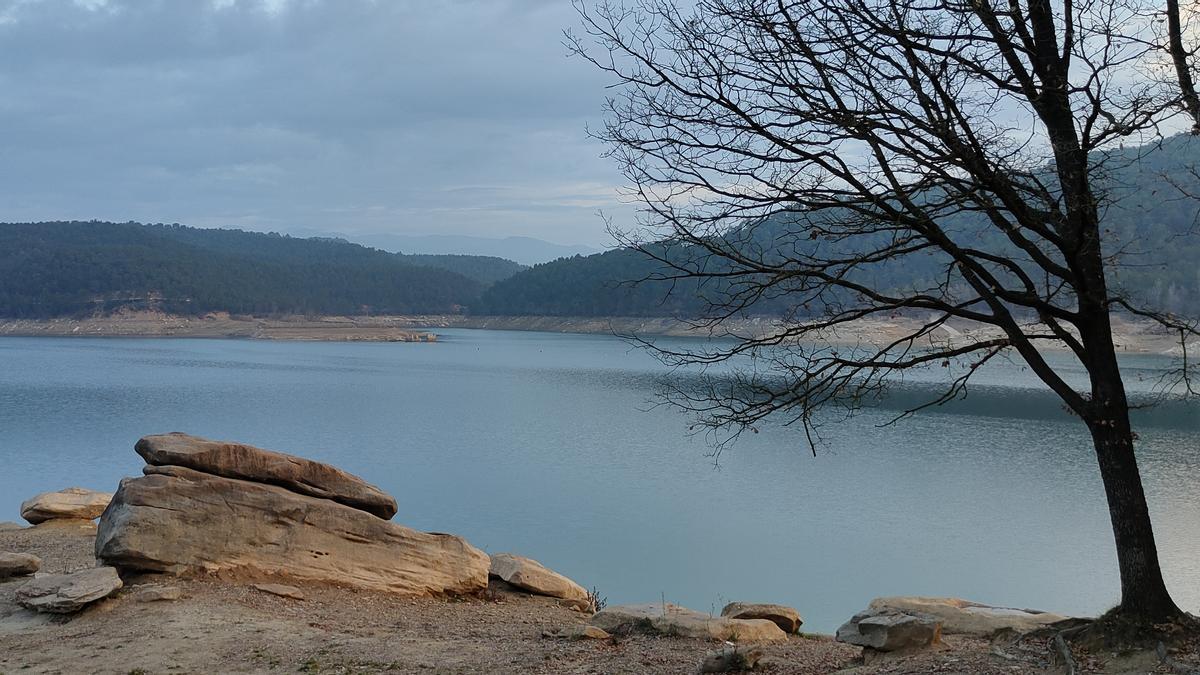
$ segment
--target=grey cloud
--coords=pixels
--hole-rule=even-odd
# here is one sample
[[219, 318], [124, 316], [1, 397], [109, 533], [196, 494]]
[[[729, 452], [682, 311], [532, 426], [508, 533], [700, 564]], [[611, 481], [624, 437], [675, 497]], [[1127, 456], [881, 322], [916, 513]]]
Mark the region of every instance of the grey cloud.
[[[44, 2], [0, 2], [0, 219], [115, 218], [276, 229], [523, 235], [596, 245], [606, 243], [597, 208], [625, 215], [631, 209], [616, 202], [617, 172], [585, 134], [585, 123], [598, 123], [605, 79], [584, 63], [566, 58], [559, 32], [575, 21], [568, 2], [303, 0], [280, 2]], [[466, 189], [462, 186], [492, 186], [497, 190]]]

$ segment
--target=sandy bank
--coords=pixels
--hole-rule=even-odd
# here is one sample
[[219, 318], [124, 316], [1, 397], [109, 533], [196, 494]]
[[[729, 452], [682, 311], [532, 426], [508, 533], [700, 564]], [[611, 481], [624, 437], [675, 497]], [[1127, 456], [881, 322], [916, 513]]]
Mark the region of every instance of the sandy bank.
[[[195, 338], [242, 338], [286, 340], [436, 342], [438, 329], [455, 328], [591, 334], [686, 337], [761, 336], [776, 333], [786, 326], [767, 316], [727, 321], [718, 333], [675, 318], [430, 315], [387, 316], [352, 316], [261, 318], [215, 313], [200, 317], [176, 316], [150, 312], [130, 312], [106, 317], [36, 320], [0, 318], [0, 336], [186, 337]], [[1119, 352], [1178, 355], [1182, 352], [1178, 335], [1167, 332], [1152, 322], [1114, 318], [1114, 340]], [[823, 338], [835, 344], [883, 344], [903, 337], [920, 326], [922, 320], [912, 317], [863, 320], [827, 333]], [[934, 331], [933, 338], [959, 344], [1001, 337], [997, 327], [956, 321]], [[1200, 353], [1200, 340], [1189, 341], [1189, 353]]]

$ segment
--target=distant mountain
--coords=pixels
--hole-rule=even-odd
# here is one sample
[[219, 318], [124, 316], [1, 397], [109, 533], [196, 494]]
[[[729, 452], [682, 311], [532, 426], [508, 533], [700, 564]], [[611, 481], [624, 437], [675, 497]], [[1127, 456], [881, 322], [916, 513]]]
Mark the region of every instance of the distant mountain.
[[[1104, 215], [1104, 245], [1107, 252], [1122, 251], [1122, 265], [1110, 269], [1110, 286], [1119, 287], [1146, 306], [1200, 318], [1200, 199], [1183, 198], [1164, 176], [1200, 198], [1200, 176], [1194, 172], [1200, 161], [1200, 138], [1180, 135], [1151, 146], [1124, 148], [1114, 151]], [[595, 255], [574, 257], [537, 265], [491, 286], [472, 307], [472, 313], [500, 315], [657, 316], [695, 316], [706, 307], [706, 296], [720, 298], [726, 290], [718, 278], [702, 284], [695, 281], [628, 283], [665, 272], [662, 265], [635, 251], [619, 249]], [[944, 275], [944, 261], [931, 254], [861, 266], [854, 271], [866, 285], [886, 290], [903, 289]], [[727, 237], [767, 254], [779, 245], [805, 247], [784, 218], [764, 221], [749, 229], [730, 233]], [[809, 309], [794, 307], [795, 296], [776, 292], [757, 301], [751, 310], [758, 314], [780, 314], [795, 310], [805, 313]], [[981, 241], [994, 250], [1004, 250], [992, 227], [963, 215], [953, 227], [964, 231], [977, 230]]]
[[577, 255], [587, 255], [600, 252], [597, 248], [579, 245], [567, 245], [557, 244], [530, 237], [514, 236], [502, 238], [492, 238], [461, 235], [405, 235], [384, 233], [379, 234], [342, 235], [353, 241], [384, 250], [409, 254], [454, 254], [478, 256], [492, 256], [514, 261], [526, 266]]
[[485, 283], [439, 267], [445, 264], [473, 264], [468, 260], [411, 260], [398, 255], [334, 239], [308, 239], [231, 230], [189, 228], [178, 225], [90, 222], [0, 223], [0, 317], [32, 318], [93, 314], [128, 307], [194, 315], [215, 311], [258, 315], [455, 313], [477, 300]]

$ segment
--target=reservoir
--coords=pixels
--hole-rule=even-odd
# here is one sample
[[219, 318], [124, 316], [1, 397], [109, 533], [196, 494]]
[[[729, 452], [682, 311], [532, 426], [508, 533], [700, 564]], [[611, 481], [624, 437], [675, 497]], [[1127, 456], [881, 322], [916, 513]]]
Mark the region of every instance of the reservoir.
[[[606, 596], [609, 604], [666, 600], [715, 614], [730, 601], [776, 602], [795, 606], [806, 619], [804, 630], [828, 633], [878, 595], [949, 595], [995, 604], [1078, 614], [1098, 614], [1118, 601], [1117, 568], [1104, 496], [1085, 428], [1019, 363], [1002, 363], [982, 372], [965, 400], [885, 426], [908, 403], [932, 394], [936, 373], [908, 378], [891, 398], [840, 424], [828, 424], [815, 457], [800, 430], [764, 425], [714, 458], [710, 438], [690, 430], [692, 419], [655, 398], [661, 386], [693, 375], [671, 371], [644, 351], [612, 336], [446, 329], [432, 344], [166, 339], [11, 338], [0, 339], [0, 520], [19, 520], [19, 503], [39, 492], [74, 486], [113, 491], [122, 476], [139, 475], [142, 463], [131, 447], [140, 436], [178, 430], [214, 439], [235, 440], [333, 463], [385, 489], [400, 503], [396, 521], [414, 528], [460, 534], [482, 550], [531, 556]], [[1168, 584], [1183, 609], [1200, 613], [1200, 406], [1169, 400], [1135, 417], [1140, 459]], [[1149, 397], [1171, 358], [1141, 355], [1124, 359], [1128, 387], [1137, 397]]]

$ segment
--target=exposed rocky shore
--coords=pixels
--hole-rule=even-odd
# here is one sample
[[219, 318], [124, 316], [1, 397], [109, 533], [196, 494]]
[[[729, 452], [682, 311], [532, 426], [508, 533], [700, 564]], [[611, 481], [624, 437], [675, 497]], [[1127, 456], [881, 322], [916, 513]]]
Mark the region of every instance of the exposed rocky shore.
[[[645, 336], [704, 337], [714, 333], [685, 320], [663, 317], [581, 317], [438, 315], [389, 316], [349, 316], [263, 318], [216, 313], [195, 317], [128, 311], [109, 316], [37, 320], [0, 318], [0, 336], [36, 337], [43, 336], [235, 338], [322, 341], [434, 342], [439, 329], [454, 328]], [[1183, 352], [1177, 336], [1148, 321], [1131, 321], [1115, 317], [1114, 322], [1114, 342], [1119, 352], [1177, 355]], [[897, 317], [890, 319], [863, 320], [823, 336], [830, 342], [847, 344], [892, 342], [924, 322], [919, 318]], [[997, 328], [960, 321], [938, 329], [933, 337], [962, 342], [998, 337]], [[759, 336], [779, 331], [779, 321], [764, 317], [729, 320], [723, 324], [720, 335]], [[1200, 350], [1199, 342], [1189, 345], [1189, 350]]]
[[[660, 673], [725, 672], [816, 673], [1058, 673], [1048, 642], [1063, 616], [943, 598], [879, 598], [830, 636], [804, 634], [802, 614], [794, 607], [758, 602], [731, 602], [717, 616], [660, 601], [611, 607], [584, 585], [529, 558], [513, 553], [486, 554], [455, 535], [419, 532], [391, 521], [404, 505], [369, 482], [323, 463], [238, 443], [211, 441], [179, 433], [144, 437], [134, 449], [147, 463], [142, 476], [124, 479], [114, 493], [74, 488], [36, 496], [22, 504], [22, 516], [34, 526], [0, 525], [0, 672], [111, 673], [207, 672]], [[1079, 672], [1189, 672], [1200, 667], [1196, 650], [1185, 647], [1160, 654], [1078, 655]]]

